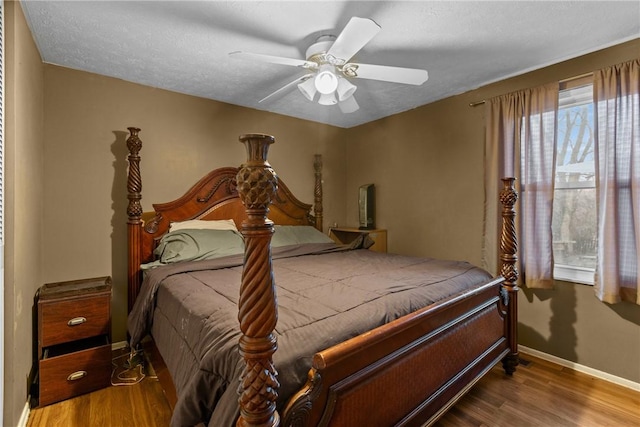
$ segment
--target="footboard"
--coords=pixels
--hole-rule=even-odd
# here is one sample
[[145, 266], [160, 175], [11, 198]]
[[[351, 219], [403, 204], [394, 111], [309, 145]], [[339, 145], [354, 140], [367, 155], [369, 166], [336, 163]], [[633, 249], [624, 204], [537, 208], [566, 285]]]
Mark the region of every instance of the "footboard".
[[292, 398], [282, 414], [283, 426], [328, 426], [390, 425], [409, 426], [431, 424], [436, 420], [487, 371], [509, 353], [507, 308], [509, 296], [502, 285], [503, 280], [499, 278], [481, 287], [403, 317], [357, 337], [316, 354], [306, 386]]

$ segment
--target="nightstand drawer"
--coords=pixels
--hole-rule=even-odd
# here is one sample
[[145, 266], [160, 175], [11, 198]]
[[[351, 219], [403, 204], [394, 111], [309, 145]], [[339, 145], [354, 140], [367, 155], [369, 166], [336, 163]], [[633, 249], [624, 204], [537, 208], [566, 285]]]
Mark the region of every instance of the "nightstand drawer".
[[53, 302], [42, 302], [40, 306], [42, 323], [41, 328], [41, 347], [46, 347], [57, 344], [86, 338], [98, 335], [109, 334], [110, 330], [110, 305], [111, 295], [109, 294], [96, 295]]
[[111, 377], [111, 345], [106, 337], [98, 337], [74, 343], [71, 348], [67, 345], [54, 346], [45, 350], [44, 358], [40, 362], [39, 370], [40, 382], [39, 404], [43, 406], [75, 396], [109, 386]]

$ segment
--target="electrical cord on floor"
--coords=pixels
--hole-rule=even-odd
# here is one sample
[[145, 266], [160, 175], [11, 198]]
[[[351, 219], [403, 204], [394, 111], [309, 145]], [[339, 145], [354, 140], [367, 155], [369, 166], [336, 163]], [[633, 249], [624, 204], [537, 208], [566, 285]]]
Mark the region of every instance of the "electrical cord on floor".
[[[145, 372], [144, 355], [143, 351], [131, 349], [130, 353], [125, 353], [112, 359], [113, 371], [112, 369], [111, 384], [114, 386], [121, 386], [132, 385], [140, 383], [146, 376]], [[120, 361], [125, 358], [124, 362]]]

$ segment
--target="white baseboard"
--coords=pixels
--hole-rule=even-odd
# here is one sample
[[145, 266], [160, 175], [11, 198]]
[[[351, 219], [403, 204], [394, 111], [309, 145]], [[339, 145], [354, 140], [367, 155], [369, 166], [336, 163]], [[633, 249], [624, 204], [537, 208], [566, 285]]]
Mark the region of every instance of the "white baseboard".
[[23, 410], [20, 418], [18, 422], [17, 427], [26, 427], [29, 418], [30, 410], [29, 399], [28, 399]]
[[118, 350], [127, 347], [128, 343], [127, 341], [122, 341], [118, 342], [112, 343], [112, 350]]
[[520, 345], [518, 347], [519, 351], [562, 366], [570, 368], [576, 371], [584, 373], [592, 376], [636, 391], [640, 391], [640, 383], [639, 383], [592, 368], [570, 361], [530, 348]]

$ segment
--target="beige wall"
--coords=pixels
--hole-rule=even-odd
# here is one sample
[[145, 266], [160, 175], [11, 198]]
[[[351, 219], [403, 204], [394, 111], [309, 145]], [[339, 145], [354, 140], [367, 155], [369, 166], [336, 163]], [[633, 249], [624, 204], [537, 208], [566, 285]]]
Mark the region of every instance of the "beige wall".
[[[484, 107], [470, 107], [469, 103], [517, 90], [567, 78], [637, 57], [640, 50], [640, 39], [608, 49], [490, 85], [407, 112], [349, 130], [347, 149], [348, 164], [346, 185], [347, 197], [346, 211], [348, 224], [357, 224], [357, 187], [370, 181], [376, 184], [377, 210], [377, 226], [388, 229], [389, 251], [430, 257], [463, 259], [480, 264], [483, 206]], [[640, 306], [624, 303], [612, 306], [602, 303], [594, 297], [592, 287], [558, 282], [556, 291], [540, 292], [525, 289], [520, 295], [520, 344], [636, 382], [640, 382]]]
[[344, 216], [345, 147], [338, 128], [138, 85], [111, 78], [46, 64], [45, 69], [45, 201], [43, 281], [48, 282], [111, 274], [114, 280], [113, 321], [114, 341], [126, 340], [126, 186], [127, 126], [142, 128], [140, 135], [143, 142], [141, 166], [143, 185], [143, 209], [150, 210], [151, 204], [170, 201], [180, 196], [203, 175], [214, 168], [241, 164], [246, 158], [244, 146], [237, 140], [240, 134], [257, 132], [275, 135], [276, 143], [270, 148], [269, 161], [293, 192], [305, 202], [313, 203], [314, 175], [313, 162], [315, 153], [323, 154], [325, 190], [324, 216], [340, 221]]
[[[31, 304], [36, 289], [43, 283], [109, 274], [114, 278], [114, 341], [125, 340], [126, 298], [126, 126], [141, 127], [142, 148], [143, 207], [149, 209], [151, 203], [169, 201], [181, 195], [192, 182], [214, 167], [240, 164], [246, 156], [237, 136], [251, 132], [270, 133], [277, 138], [270, 152], [270, 162], [295, 194], [310, 203], [313, 199], [313, 153], [324, 155], [325, 227], [330, 224], [357, 225], [357, 187], [373, 181], [377, 189], [378, 226], [389, 229], [389, 249], [395, 252], [480, 262], [483, 196], [484, 108], [470, 108], [467, 103], [507, 92], [576, 75], [638, 55], [639, 40], [489, 86], [363, 126], [345, 130], [128, 83], [119, 80], [41, 63], [19, 7], [6, 3], [7, 146], [7, 235], [5, 285], [5, 425], [15, 425], [26, 400], [26, 379], [32, 362], [23, 356], [31, 353]], [[520, 293], [520, 343], [640, 383], [640, 328], [640, 307], [624, 304], [609, 307], [594, 298], [590, 287], [561, 283], [555, 291]]]
[[43, 197], [43, 119], [44, 115], [43, 106], [44, 83], [42, 62], [27, 26], [20, 6], [13, 2], [5, 2], [5, 90], [6, 94], [5, 115], [5, 203], [6, 225], [5, 257], [4, 354], [4, 404], [3, 425], [16, 426], [27, 401], [27, 378], [31, 368], [32, 342], [32, 310], [34, 293], [41, 284], [43, 217], [44, 210]]
[[358, 224], [357, 195], [360, 184], [374, 183], [376, 187], [376, 226], [388, 229], [388, 249], [393, 252], [451, 259], [464, 259], [479, 265], [483, 209], [483, 136], [473, 135], [478, 132], [474, 127], [461, 125], [457, 115], [461, 110], [480, 122], [482, 111], [468, 108], [468, 100], [464, 97], [454, 97], [441, 102], [397, 115], [349, 130], [347, 149], [348, 166], [346, 187], [347, 191], [347, 220], [349, 224]]

